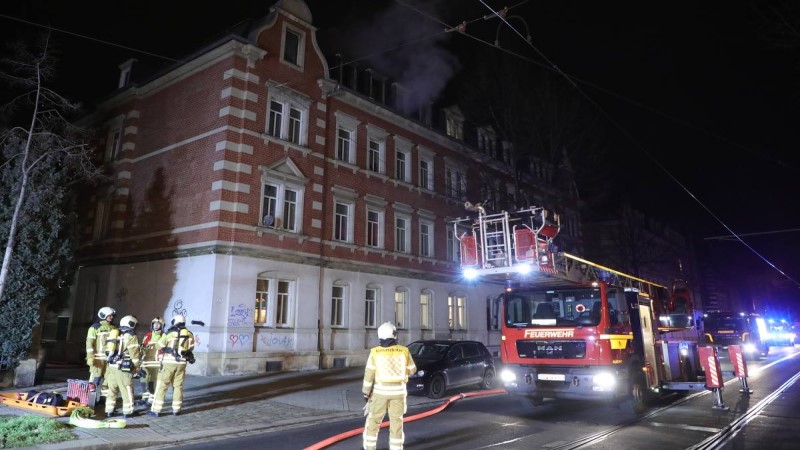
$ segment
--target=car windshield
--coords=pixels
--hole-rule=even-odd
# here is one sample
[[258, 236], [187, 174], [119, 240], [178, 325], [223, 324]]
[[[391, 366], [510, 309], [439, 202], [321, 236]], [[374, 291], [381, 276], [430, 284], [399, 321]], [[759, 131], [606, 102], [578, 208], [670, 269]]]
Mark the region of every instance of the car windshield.
[[416, 357], [428, 359], [439, 359], [444, 356], [450, 347], [448, 344], [438, 343], [415, 342], [407, 346], [412, 357]]

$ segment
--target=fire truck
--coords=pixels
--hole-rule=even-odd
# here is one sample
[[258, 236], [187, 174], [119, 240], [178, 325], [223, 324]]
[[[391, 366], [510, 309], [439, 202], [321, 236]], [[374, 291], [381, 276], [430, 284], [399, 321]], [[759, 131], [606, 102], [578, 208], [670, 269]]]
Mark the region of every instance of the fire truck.
[[670, 287], [629, 275], [565, 252], [556, 251], [553, 241], [560, 229], [559, 217], [538, 206], [512, 212], [487, 213], [481, 205], [467, 202], [464, 207], [478, 215], [454, 220], [453, 226], [460, 243], [462, 269], [465, 277], [481, 283], [497, 283], [500, 294], [488, 300], [497, 306], [500, 337], [501, 379], [508, 393], [528, 397], [534, 405], [542, 404], [544, 398], [602, 400], [628, 405], [636, 412], [642, 412], [663, 394], [705, 389], [703, 373], [699, 358], [698, 341], [691, 294], [686, 284], [678, 280]]

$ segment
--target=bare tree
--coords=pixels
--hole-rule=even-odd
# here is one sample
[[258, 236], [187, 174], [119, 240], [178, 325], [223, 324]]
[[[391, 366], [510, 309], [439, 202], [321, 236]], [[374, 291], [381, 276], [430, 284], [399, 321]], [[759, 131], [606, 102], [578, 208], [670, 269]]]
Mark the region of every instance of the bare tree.
[[[68, 189], [72, 183], [92, 179], [100, 175], [93, 164], [86, 131], [71, 124], [69, 114], [76, 113], [79, 107], [46, 86], [54, 74], [54, 61], [49, 52], [50, 38], [46, 35], [35, 51], [31, 51], [21, 42], [10, 47], [12, 56], [1, 60], [6, 69], [2, 73], [2, 78], [10, 87], [18, 89], [20, 93], [3, 106], [2, 111], [12, 125], [0, 133], [0, 147], [2, 151], [0, 166], [4, 187], [8, 191], [4, 195], [11, 214], [3, 218], [3, 234], [6, 238], [4, 254], [0, 271], [0, 306], [5, 299], [3, 295], [7, 288], [11, 269], [15, 261], [14, 254], [21, 228], [27, 220], [43, 219], [51, 205], [54, 190]], [[22, 117], [21, 124], [14, 123], [14, 117]]]

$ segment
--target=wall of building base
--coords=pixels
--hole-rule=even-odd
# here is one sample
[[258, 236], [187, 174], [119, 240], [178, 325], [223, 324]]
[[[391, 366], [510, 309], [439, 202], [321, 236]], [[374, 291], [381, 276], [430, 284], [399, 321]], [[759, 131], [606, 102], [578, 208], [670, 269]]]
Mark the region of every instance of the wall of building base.
[[[267, 353], [222, 353], [196, 354], [196, 363], [187, 365], [187, 373], [191, 375], [209, 376], [230, 375], [247, 375], [280, 371], [307, 371], [312, 370], [351, 367], [362, 367], [366, 365], [368, 351], [355, 352], [340, 352], [326, 352], [321, 359], [319, 352], [307, 352], [278, 355]], [[320, 368], [320, 358], [324, 366]]]

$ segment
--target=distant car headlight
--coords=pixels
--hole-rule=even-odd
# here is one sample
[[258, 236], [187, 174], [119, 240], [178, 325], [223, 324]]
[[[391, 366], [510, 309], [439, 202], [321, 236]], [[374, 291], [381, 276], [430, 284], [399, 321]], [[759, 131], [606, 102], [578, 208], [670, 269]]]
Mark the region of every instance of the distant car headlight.
[[594, 385], [601, 387], [605, 390], [612, 388], [616, 385], [616, 379], [613, 374], [606, 372], [594, 376], [593, 381]]
[[500, 373], [500, 377], [503, 382], [512, 382], [516, 381], [516, 374], [512, 371], [508, 370], [504, 370]]
[[757, 349], [755, 344], [751, 343], [747, 343], [743, 345], [743, 348], [744, 352], [748, 353], [752, 353], [756, 352]]

